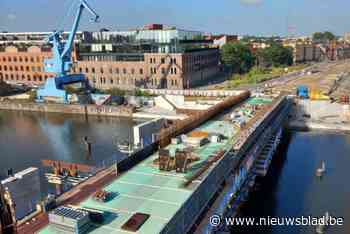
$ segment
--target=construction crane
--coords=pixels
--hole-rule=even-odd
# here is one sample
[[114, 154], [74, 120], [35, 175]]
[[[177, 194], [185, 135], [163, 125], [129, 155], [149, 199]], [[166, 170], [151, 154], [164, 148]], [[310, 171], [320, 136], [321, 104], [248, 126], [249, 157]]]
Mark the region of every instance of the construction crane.
[[62, 101], [66, 103], [68, 102], [68, 93], [64, 90], [64, 86], [74, 83], [83, 83], [88, 87], [88, 83], [85, 78], [84, 74], [68, 74], [72, 66], [72, 50], [76, 33], [78, 29], [82, 14], [84, 9], [87, 9], [93, 16], [92, 20], [95, 22], [98, 22], [99, 17], [96, 13], [88, 4], [85, 0], [79, 0], [79, 3], [74, 22], [67, 41], [65, 43], [63, 40], [63, 31], [55, 31], [48, 37], [48, 41], [52, 46], [52, 52], [53, 58], [45, 59], [44, 63], [45, 71], [50, 73], [54, 73], [56, 77], [47, 79], [46, 84], [37, 91], [37, 101], [43, 101], [45, 97], [53, 97], [63, 99]]
[[75, 36], [79, 25], [82, 14], [84, 9], [86, 9], [92, 14], [94, 18], [92, 19], [94, 22], [98, 22], [99, 17], [93, 9], [89, 6], [85, 0], [80, 0], [78, 8], [72, 28], [69, 34], [68, 40], [65, 42], [62, 41], [62, 35], [63, 31], [54, 31], [48, 38], [49, 43], [53, 45], [52, 49], [53, 57], [44, 61], [45, 67], [46, 72], [54, 73], [58, 76], [62, 76], [66, 75], [66, 73], [70, 71], [72, 64], [71, 58], [73, 45]]

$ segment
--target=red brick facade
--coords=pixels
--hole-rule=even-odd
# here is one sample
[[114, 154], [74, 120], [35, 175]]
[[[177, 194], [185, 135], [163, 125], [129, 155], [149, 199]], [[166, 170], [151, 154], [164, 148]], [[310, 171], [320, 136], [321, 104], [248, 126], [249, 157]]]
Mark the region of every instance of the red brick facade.
[[[189, 88], [206, 82], [218, 73], [219, 56], [219, 52], [216, 48], [182, 53], [172, 53], [168, 54], [160, 53], [145, 53], [142, 61], [110, 61], [106, 59], [102, 61], [93, 60], [87, 61], [78, 61], [74, 63], [72, 72], [85, 74], [92, 86], [101, 89], [119, 88], [124, 89], [132, 89], [137, 87], [158, 88], [178, 89]], [[51, 56], [51, 52], [43, 51], [38, 47], [30, 47], [25, 51], [19, 51], [16, 47], [5, 47], [5, 51], [0, 52], [0, 77], [2, 76], [4, 81], [12, 83], [21, 83], [33, 85], [39, 85], [44, 83], [46, 79], [53, 75], [44, 72], [43, 59]]]

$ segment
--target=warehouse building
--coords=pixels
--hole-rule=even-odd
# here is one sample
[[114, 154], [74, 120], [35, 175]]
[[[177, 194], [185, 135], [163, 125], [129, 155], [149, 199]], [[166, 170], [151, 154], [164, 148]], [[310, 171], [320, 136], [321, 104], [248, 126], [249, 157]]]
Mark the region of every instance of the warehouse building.
[[[77, 38], [78, 42], [74, 47], [72, 73], [84, 73], [93, 87], [100, 89], [118, 88], [123, 89], [146, 88], [179, 89], [189, 88], [206, 83], [219, 72], [219, 49], [212, 46], [213, 40], [196, 39], [200, 32], [184, 30], [173, 28], [162, 28], [165, 26], [158, 24], [146, 25], [142, 30], [133, 30], [121, 32], [114, 32], [104, 31], [90, 33], [80, 33]], [[6, 34], [7, 42], [15, 35], [14, 41], [27, 39], [27, 43], [18, 44], [14, 43], [5, 43], [0, 46], [0, 75], [6, 83], [20, 83], [30, 85], [41, 85], [54, 74], [45, 73], [43, 65], [44, 59], [51, 57], [51, 47], [42, 43], [31, 43], [33, 38], [40, 42], [47, 33], [12, 33]]]

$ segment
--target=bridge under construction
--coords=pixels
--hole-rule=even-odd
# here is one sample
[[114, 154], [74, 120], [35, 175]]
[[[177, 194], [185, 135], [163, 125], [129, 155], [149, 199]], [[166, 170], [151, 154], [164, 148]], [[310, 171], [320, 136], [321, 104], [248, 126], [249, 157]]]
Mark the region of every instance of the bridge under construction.
[[[118, 163], [117, 168], [113, 166], [99, 172], [94, 176], [78, 184], [73, 189], [56, 198], [56, 205], [62, 208], [50, 216], [52, 212], [42, 213], [29, 225], [20, 225], [17, 230], [21, 233], [57, 233], [63, 230], [71, 230], [71, 222], [76, 223], [78, 229], [90, 233], [123, 233], [127, 232], [148, 233], [211, 233], [222, 229], [212, 227], [209, 222], [210, 215], [215, 213], [223, 216], [236, 214], [239, 207], [256, 178], [265, 175], [267, 171], [280, 138], [292, 104], [288, 97], [282, 94], [265, 96], [250, 96], [249, 92], [243, 91], [234, 96], [228, 97], [208, 109], [194, 112], [184, 120], [178, 120], [160, 131], [159, 138], [145, 151], [140, 151]], [[84, 221], [71, 219], [72, 212], [80, 217], [85, 217], [86, 211], [91, 217]], [[63, 219], [56, 219], [60, 214]], [[97, 214], [100, 221], [96, 222]]]

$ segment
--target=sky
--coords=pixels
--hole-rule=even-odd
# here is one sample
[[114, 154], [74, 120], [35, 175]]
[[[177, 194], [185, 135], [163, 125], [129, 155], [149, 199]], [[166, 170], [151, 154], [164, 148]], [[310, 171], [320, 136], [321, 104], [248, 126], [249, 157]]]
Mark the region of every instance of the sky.
[[[316, 31], [330, 31], [338, 35], [342, 35], [346, 32], [350, 32], [350, 0], [88, 0], [89, 4], [100, 14], [100, 22], [96, 24], [89, 21], [88, 12], [84, 12], [79, 30], [97, 30], [101, 28], [107, 28], [111, 30], [123, 30], [140, 27], [148, 23], [160, 23], [185, 29], [196, 30], [211, 33], [222, 33], [244, 35], [294, 35], [298, 36], [309, 35]], [[0, 31], [8, 31], [12, 32], [23, 31], [51, 31], [57, 29], [70, 29], [75, 11], [68, 11], [73, 0], [0, 0]]]

